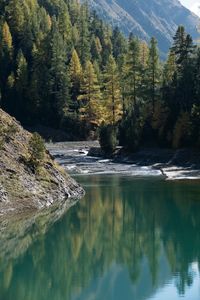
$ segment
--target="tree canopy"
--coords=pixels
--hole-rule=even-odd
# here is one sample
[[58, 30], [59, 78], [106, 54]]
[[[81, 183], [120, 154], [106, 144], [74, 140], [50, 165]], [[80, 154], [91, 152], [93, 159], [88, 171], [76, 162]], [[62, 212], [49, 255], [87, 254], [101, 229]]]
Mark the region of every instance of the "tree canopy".
[[2, 108], [14, 116], [25, 125], [32, 126], [39, 124], [72, 132], [74, 139], [87, 138], [92, 130], [98, 136], [98, 128], [102, 126], [113, 126], [119, 128], [119, 140], [122, 145], [132, 149], [148, 142], [169, 146], [179, 147], [188, 145], [199, 146], [199, 128], [198, 113], [200, 109], [200, 51], [182, 25], [178, 28], [166, 62], [161, 61], [156, 40], [153, 36], [149, 45], [130, 34], [129, 40], [125, 38], [118, 28], [112, 29], [99, 18], [96, 12], [90, 12], [87, 3], [80, 4], [78, 0], [16, 0], [6, 1], [0, 0], [0, 104]]

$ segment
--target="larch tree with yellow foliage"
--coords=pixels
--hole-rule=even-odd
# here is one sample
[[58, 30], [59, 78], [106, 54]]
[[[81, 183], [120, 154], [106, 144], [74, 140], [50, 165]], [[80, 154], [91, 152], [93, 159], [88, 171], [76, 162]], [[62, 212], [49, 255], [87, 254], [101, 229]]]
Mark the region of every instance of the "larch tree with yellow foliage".
[[2, 48], [7, 49], [7, 52], [8, 50], [9, 54], [12, 54], [13, 47], [12, 42], [12, 37], [10, 31], [10, 29], [7, 22], [4, 22], [2, 29]]
[[163, 78], [164, 84], [168, 84], [172, 82], [174, 78], [176, 70], [176, 65], [175, 58], [176, 60], [175, 53], [172, 51], [170, 51], [168, 55], [168, 57], [163, 70]]
[[140, 63], [143, 69], [145, 69], [147, 67], [148, 61], [149, 52], [149, 48], [146, 42], [144, 41], [142, 41], [139, 45], [139, 55]]
[[12, 69], [13, 49], [13, 44], [12, 37], [9, 26], [7, 22], [4, 22], [0, 31], [0, 67], [1, 73], [0, 86], [1, 92], [5, 93], [4, 92], [4, 91], [6, 87], [7, 81]]
[[120, 85], [120, 79], [117, 65], [115, 60], [113, 56], [111, 54], [105, 69], [104, 76], [104, 95], [105, 123], [114, 125], [119, 121], [121, 120], [123, 114], [122, 107], [122, 97]]
[[102, 94], [101, 94], [99, 82], [92, 63], [90, 62], [92, 61], [87, 61], [85, 67], [83, 79], [81, 83], [80, 95], [79, 95], [78, 99], [80, 102], [80, 107], [79, 111], [81, 120], [85, 121], [91, 124], [92, 125], [98, 126], [101, 124], [103, 115], [102, 100]]
[[80, 92], [80, 88], [81, 82], [83, 76], [83, 72], [82, 65], [81, 65], [79, 57], [76, 50], [75, 49], [72, 51], [72, 55], [70, 63], [69, 70], [71, 86], [71, 102], [69, 106], [69, 111], [71, 111], [73, 113], [78, 114], [79, 108], [79, 104], [78, 97]]

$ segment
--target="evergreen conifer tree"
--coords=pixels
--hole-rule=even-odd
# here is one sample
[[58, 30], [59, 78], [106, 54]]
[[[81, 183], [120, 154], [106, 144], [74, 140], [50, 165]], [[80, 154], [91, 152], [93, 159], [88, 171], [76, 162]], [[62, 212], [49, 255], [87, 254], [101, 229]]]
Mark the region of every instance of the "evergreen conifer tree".
[[135, 38], [131, 37], [130, 36], [129, 43], [129, 47], [127, 55], [126, 64], [125, 68], [124, 73], [126, 80], [125, 79], [126, 89], [126, 97], [128, 100], [128, 106], [130, 111], [135, 111], [136, 113], [139, 93], [140, 79], [140, 59], [139, 55], [140, 53], [139, 40]]
[[153, 37], [150, 42], [149, 54], [147, 70], [148, 82], [147, 92], [148, 92], [149, 99], [152, 105], [152, 112], [154, 112], [155, 108], [155, 104], [157, 99], [159, 95], [160, 74], [159, 52], [158, 54], [157, 42], [155, 38]]

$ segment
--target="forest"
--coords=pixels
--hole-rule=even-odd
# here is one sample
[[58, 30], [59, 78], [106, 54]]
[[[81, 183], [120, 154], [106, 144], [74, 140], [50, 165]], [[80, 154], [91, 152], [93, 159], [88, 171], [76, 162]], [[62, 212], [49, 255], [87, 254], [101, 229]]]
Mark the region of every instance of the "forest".
[[112, 28], [100, 19], [95, 11], [90, 12], [87, 2], [82, 4], [77, 0], [12, 0], [8, 1], [0, 0], [0, 107], [16, 118], [25, 126], [34, 126], [38, 124], [65, 131], [70, 133], [74, 140], [95, 139], [99, 137], [102, 142], [110, 145], [106, 150], [111, 151], [118, 143], [129, 151], [135, 150], [142, 145], [153, 145], [177, 148], [190, 146], [200, 147], [200, 50], [197, 44], [182, 26], [178, 28], [166, 61], [161, 61], [156, 39], [153, 36], [149, 44], [132, 35], [127, 38], [122, 34], [118, 28]]

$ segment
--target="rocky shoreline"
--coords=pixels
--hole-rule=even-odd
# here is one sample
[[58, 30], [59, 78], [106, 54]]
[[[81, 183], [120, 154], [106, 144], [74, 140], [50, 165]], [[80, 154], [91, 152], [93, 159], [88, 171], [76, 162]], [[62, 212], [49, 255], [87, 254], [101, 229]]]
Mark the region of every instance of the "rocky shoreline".
[[27, 210], [36, 210], [46, 208], [58, 202], [67, 201], [72, 198], [76, 199], [81, 197], [84, 195], [84, 191], [80, 185], [66, 173], [62, 167], [52, 158], [48, 151], [44, 152], [44, 157], [39, 168], [35, 172], [28, 162], [30, 158], [30, 143], [31, 134], [22, 128], [20, 124], [13, 118], [0, 109], [0, 191], [0, 215], [4, 214], [23, 212]]
[[124, 153], [117, 155], [113, 157], [113, 161], [117, 162], [122, 161], [126, 162], [126, 161], [137, 164], [139, 166], [150, 166], [155, 169], [160, 170], [163, 176], [168, 180], [196, 180], [200, 179], [200, 153], [195, 149], [183, 149], [175, 150], [171, 149], [149, 148], [145, 148], [131, 155], [128, 155]]

